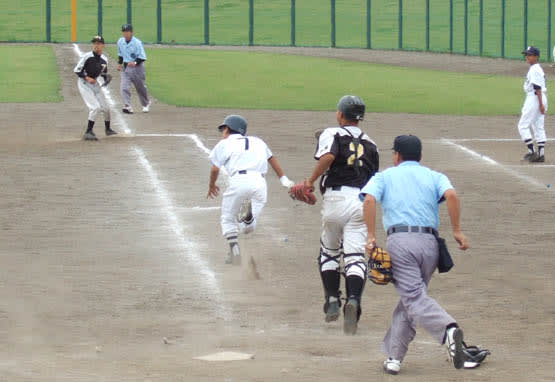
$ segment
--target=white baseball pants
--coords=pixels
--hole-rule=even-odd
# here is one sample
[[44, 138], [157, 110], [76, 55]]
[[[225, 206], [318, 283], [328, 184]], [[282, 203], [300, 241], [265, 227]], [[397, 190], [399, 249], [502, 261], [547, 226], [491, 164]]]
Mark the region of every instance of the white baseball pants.
[[[246, 174], [236, 174], [229, 179], [229, 186], [223, 195], [221, 214], [221, 221], [222, 233], [226, 238], [233, 234], [242, 233], [249, 233], [254, 231], [259, 217], [267, 201], [267, 186], [265, 178], [260, 173], [254, 172], [249, 172]], [[252, 203], [252, 213], [254, 218], [251, 224], [238, 223], [237, 216], [245, 199], [250, 199]]]
[[110, 121], [110, 108], [98, 83], [92, 84], [89, 83], [85, 80], [79, 77], [78, 82], [78, 88], [81, 95], [83, 99], [89, 110], [88, 120], [92, 121], [96, 121], [98, 114], [103, 113], [105, 121]]
[[[544, 127], [545, 119], [545, 115], [540, 112], [538, 99], [536, 94], [532, 93], [528, 93], [521, 111], [521, 116], [518, 124], [518, 128], [522, 141], [528, 141], [532, 140], [532, 136], [531, 129], [533, 129], [536, 142], [545, 142], [546, 140], [545, 125]], [[546, 94], [543, 93], [542, 102], [547, 112], [548, 103]]]

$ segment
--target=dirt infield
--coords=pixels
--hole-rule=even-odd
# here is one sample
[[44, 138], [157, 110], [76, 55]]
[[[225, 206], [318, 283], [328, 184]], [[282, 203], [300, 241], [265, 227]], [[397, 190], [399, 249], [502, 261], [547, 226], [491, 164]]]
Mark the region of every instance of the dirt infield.
[[[178, 108], [155, 102], [150, 113], [114, 118], [115, 129], [129, 128], [133, 133], [104, 139], [101, 121], [96, 129], [100, 142], [81, 142], [86, 114], [71, 71], [76, 60], [72, 45], [55, 45], [65, 101], [59, 104], [0, 104], [0, 157], [3, 165], [0, 186], [0, 346], [0, 381], [361, 381], [487, 381], [554, 380], [555, 322], [553, 241], [555, 200], [555, 161], [549, 145], [545, 165], [522, 165], [523, 148], [517, 139], [516, 117], [459, 117], [370, 113], [362, 126], [381, 148], [383, 166], [391, 165], [390, 147], [394, 136], [405, 132], [419, 135], [424, 141], [424, 164], [448, 174], [460, 194], [463, 208], [462, 224], [472, 246], [464, 255], [457, 250], [445, 223], [443, 231], [453, 249], [456, 266], [448, 275], [434, 276], [429, 292], [464, 326], [467, 342], [491, 348], [492, 355], [480, 369], [457, 371], [447, 364], [445, 351], [420, 329], [397, 378], [382, 374], [379, 346], [397, 301], [394, 289], [367, 284], [362, 304], [364, 310], [356, 337], [344, 337], [340, 323], [325, 324], [322, 312], [323, 297], [316, 262], [319, 247], [320, 209], [291, 202], [274, 175], [268, 176], [269, 198], [257, 233], [242, 240], [243, 252], [255, 259], [262, 280], [250, 278], [247, 268], [224, 266], [225, 244], [219, 233], [219, 202], [206, 201], [208, 168], [205, 150], [218, 142], [217, 125], [230, 110]], [[335, 124], [334, 112], [243, 111], [251, 133], [267, 140], [289, 177], [300, 181], [313, 167], [314, 130]], [[220, 351], [255, 353], [255, 360], [217, 363], [198, 362], [194, 357]], [[415, 66], [428, 60], [447, 66], [466, 57], [435, 55], [423, 59], [407, 53], [401, 61], [416, 57]], [[119, 80], [117, 75], [109, 89], [119, 106]], [[468, 58], [478, 66], [482, 59]], [[446, 211], [442, 211], [442, 221], [447, 223]]]

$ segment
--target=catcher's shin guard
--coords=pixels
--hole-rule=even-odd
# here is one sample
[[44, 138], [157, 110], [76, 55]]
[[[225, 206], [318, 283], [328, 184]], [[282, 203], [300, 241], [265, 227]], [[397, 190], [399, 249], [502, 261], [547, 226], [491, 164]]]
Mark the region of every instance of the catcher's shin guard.
[[[335, 250], [326, 249], [322, 246], [318, 259], [319, 269], [325, 294], [325, 301], [323, 309], [326, 316], [326, 322], [338, 320], [339, 315], [339, 309], [341, 305], [340, 296], [340, 283], [339, 260], [341, 254], [339, 249]], [[326, 252], [336, 253], [335, 256]]]

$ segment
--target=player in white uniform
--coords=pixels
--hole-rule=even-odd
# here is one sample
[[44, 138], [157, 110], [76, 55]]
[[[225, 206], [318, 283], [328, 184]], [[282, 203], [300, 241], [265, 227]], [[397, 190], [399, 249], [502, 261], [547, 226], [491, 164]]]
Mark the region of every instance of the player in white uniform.
[[[543, 70], [538, 62], [540, 53], [539, 49], [530, 45], [526, 50], [522, 52], [526, 57], [526, 60], [530, 65], [523, 87], [526, 94], [526, 98], [522, 108], [520, 120], [518, 124], [519, 133], [522, 139], [527, 146], [528, 152], [523, 159], [532, 162], [545, 162], [544, 150], [546, 141], [545, 124], [545, 116], [548, 106], [546, 82], [545, 75]], [[534, 129], [534, 137], [538, 148], [537, 153], [534, 149], [534, 145], [531, 130]]]
[[207, 198], [214, 198], [218, 196], [220, 190], [216, 183], [221, 168], [224, 167], [229, 177], [229, 186], [223, 194], [221, 213], [221, 222], [222, 232], [230, 247], [230, 251], [226, 258], [226, 263], [240, 264], [241, 260], [238, 239], [239, 232], [246, 234], [254, 231], [258, 219], [267, 199], [267, 187], [265, 177], [269, 163], [280, 179], [281, 184], [289, 189], [294, 183], [285, 176], [278, 162], [265, 142], [259, 138], [252, 136], [246, 136], [247, 122], [244, 118], [238, 115], [229, 115], [219, 127], [223, 139], [214, 147], [210, 154], [209, 158], [212, 164], [208, 194]]

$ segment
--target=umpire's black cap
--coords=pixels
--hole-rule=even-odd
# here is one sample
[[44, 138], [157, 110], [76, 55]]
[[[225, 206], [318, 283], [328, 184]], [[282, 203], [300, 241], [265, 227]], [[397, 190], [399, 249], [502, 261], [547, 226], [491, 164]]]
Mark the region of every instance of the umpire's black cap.
[[540, 50], [537, 48], [533, 46], [528, 46], [523, 52], [522, 50], [522, 54], [527, 55], [540, 56]]
[[422, 145], [421, 141], [417, 136], [411, 135], [402, 135], [396, 137], [394, 141], [393, 150], [396, 152], [400, 153], [404, 160], [415, 160], [419, 161], [421, 157], [422, 149]]
[[94, 36], [91, 41], [93, 43], [100, 43], [104, 44], [105, 42], [103, 37], [99, 35], [95, 36]]
[[132, 24], [125, 24], [123, 25], [122, 26], [122, 32], [129, 31], [133, 32], [133, 28]]

